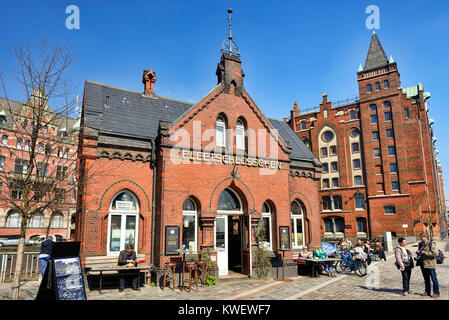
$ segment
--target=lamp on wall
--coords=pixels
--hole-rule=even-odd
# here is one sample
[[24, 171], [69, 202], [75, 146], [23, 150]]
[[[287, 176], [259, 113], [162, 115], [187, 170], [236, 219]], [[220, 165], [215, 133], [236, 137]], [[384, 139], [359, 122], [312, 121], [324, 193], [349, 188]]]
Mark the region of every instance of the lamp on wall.
[[235, 165], [231, 173], [231, 176], [236, 179], [239, 179], [240, 177], [238, 170], [238, 168], [236, 168]]

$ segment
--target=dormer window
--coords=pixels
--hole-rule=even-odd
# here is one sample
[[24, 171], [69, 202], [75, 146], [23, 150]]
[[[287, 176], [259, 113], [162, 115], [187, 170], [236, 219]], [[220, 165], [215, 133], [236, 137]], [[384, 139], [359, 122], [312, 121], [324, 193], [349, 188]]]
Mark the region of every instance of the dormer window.
[[60, 135], [62, 139], [63, 138], [67, 137], [67, 132], [66, 128], [62, 128], [60, 131]]
[[0, 111], [0, 124], [2, 124], [6, 123], [6, 115], [5, 111], [1, 110], [3, 111]]

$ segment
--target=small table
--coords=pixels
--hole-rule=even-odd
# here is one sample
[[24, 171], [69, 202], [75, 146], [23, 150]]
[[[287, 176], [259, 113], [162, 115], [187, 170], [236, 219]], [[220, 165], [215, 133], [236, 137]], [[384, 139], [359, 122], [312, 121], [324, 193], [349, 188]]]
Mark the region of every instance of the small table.
[[[135, 271], [136, 274], [137, 272], [138, 280], [138, 286], [140, 283], [140, 274], [142, 270], [147, 270], [149, 271], [151, 267], [147, 265], [142, 265], [144, 266], [138, 266], [130, 268], [129, 268], [125, 266], [120, 266], [100, 267], [93, 267], [89, 270], [95, 272], [100, 272], [100, 277], [99, 292], [101, 295], [102, 291], [102, 281], [103, 271]], [[146, 273], [145, 276], [146, 278]]]
[[327, 258], [323, 259], [307, 258], [300, 258], [300, 259], [309, 263], [311, 263], [312, 267], [312, 278], [316, 277], [315, 276], [315, 267], [317, 264], [321, 264], [323, 262], [331, 262], [333, 268], [336, 263], [336, 262], [342, 260], [339, 258]]
[[[182, 257], [182, 283], [179, 287], [180, 290], [184, 290], [188, 287], [186, 286], [184, 286], [184, 278], [185, 268], [186, 258], [186, 254], [197, 255], [198, 255], [198, 252], [196, 251], [191, 251], [184, 249], [179, 249], [178, 252]], [[190, 281], [190, 278], [189, 279]]]

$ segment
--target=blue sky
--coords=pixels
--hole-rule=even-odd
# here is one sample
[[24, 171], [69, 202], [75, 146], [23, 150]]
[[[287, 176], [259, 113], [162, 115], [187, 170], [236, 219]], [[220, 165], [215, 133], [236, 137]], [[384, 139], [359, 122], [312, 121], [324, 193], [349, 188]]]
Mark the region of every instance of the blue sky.
[[[424, 89], [432, 94], [429, 115], [436, 120], [433, 126], [446, 183], [445, 189], [449, 191], [449, 143], [443, 139], [449, 132], [449, 126], [445, 126], [448, 85], [447, 77], [449, 69], [449, 0], [420, 1], [416, 0], [356, 0], [334, 1], [264, 0], [226, 1], [222, 0], [164, 1], [128, 1], [84, 0], [12, 1], [0, 0], [0, 70], [6, 78], [9, 98], [23, 100], [20, 89], [13, 80], [14, 60], [11, 45], [45, 37], [54, 42], [65, 41], [76, 49], [78, 57], [70, 71], [70, 78], [82, 94], [85, 79], [138, 91], [143, 91], [141, 79], [143, 69], [150, 67], [158, 74], [155, 89], [157, 94], [195, 103], [216, 84], [215, 69], [220, 57], [219, 48], [227, 33], [227, 8], [233, 8], [233, 31], [241, 52], [246, 88], [266, 116], [281, 119], [288, 114], [296, 100], [302, 109], [318, 105], [325, 91], [333, 102], [358, 94], [356, 75], [359, 64], [364, 64], [372, 31], [366, 28], [365, 21], [368, 16], [365, 12], [367, 5], [377, 5], [380, 10], [380, 29], [376, 31], [388, 56], [392, 55], [398, 64], [403, 88], [424, 82]], [[76, 4], [80, 9], [80, 30], [68, 30], [65, 26], [66, 6]]]

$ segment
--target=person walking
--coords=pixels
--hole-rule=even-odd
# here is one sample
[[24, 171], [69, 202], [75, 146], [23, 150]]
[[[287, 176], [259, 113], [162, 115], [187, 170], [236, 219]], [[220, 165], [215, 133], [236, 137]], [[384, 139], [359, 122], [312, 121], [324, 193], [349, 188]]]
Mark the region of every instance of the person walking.
[[54, 241], [53, 242], [53, 237], [52, 235], [48, 235], [46, 240], [41, 243], [41, 247], [39, 256], [39, 260], [41, 265], [41, 268], [42, 276], [44, 276], [48, 260], [51, 258], [52, 249]]
[[[429, 241], [429, 238], [427, 234], [423, 233], [420, 237], [421, 238], [421, 242], [418, 246], [417, 254], [419, 263], [422, 264], [422, 272], [425, 284], [425, 291], [422, 296], [430, 296], [434, 298], [439, 298], [440, 294], [439, 287], [439, 283], [437, 278], [436, 269], [436, 258], [438, 255], [438, 249], [436, 245], [433, 241]], [[433, 285], [433, 293], [431, 296], [431, 280]]]
[[414, 268], [413, 258], [412, 254], [409, 249], [406, 248], [407, 243], [405, 239], [401, 237], [398, 240], [399, 245], [395, 249], [395, 259], [396, 259], [395, 263], [399, 270], [401, 271], [402, 275], [403, 288], [402, 295], [413, 294], [410, 290], [410, 282], [412, 270], [413, 266]]

